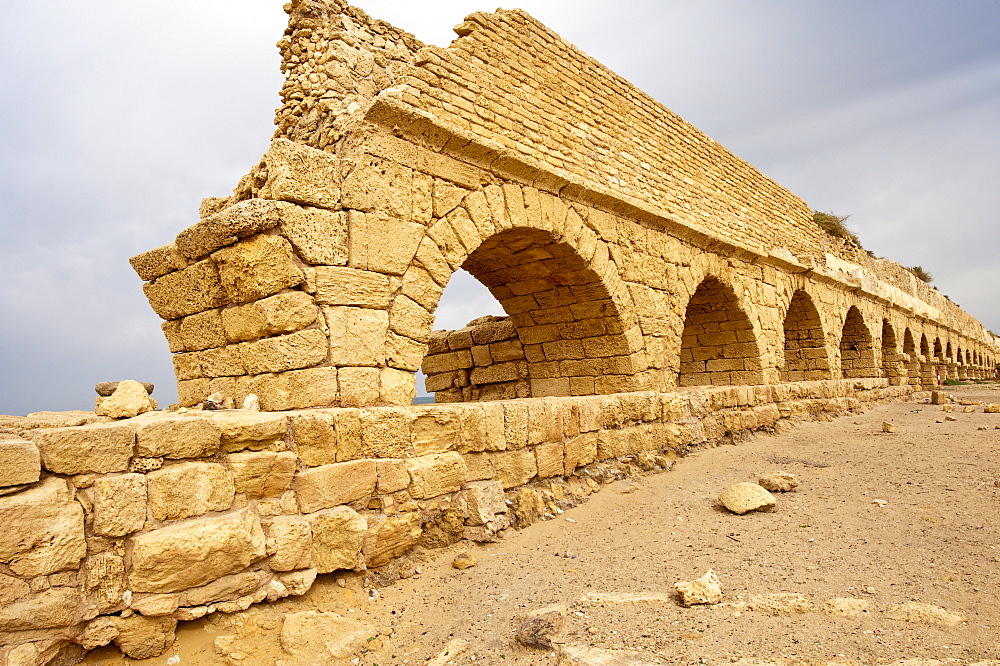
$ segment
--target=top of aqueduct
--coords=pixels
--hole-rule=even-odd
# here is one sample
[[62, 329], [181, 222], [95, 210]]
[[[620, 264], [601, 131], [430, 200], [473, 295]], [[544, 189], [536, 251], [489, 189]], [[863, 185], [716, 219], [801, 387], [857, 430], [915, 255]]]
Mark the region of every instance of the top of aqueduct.
[[[418, 368], [433, 376], [439, 401], [596, 394], [703, 384], [754, 384], [841, 377], [878, 377], [919, 384], [935, 373], [954, 378], [984, 375], [998, 357], [997, 339], [973, 318], [893, 261], [878, 259], [828, 236], [812, 220], [812, 210], [797, 197], [520, 10], [470, 14], [455, 30], [458, 36], [447, 49], [427, 45], [339, 0], [300, 0], [286, 5], [290, 23], [279, 44], [285, 78], [272, 148], [227, 198], [206, 199], [201, 220], [168, 244], [132, 259], [171, 345], [183, 404], [195, 404], [216, 391], [235, 397], [259, 394], [266, 409], [410, 403]], [[452, 272], [466, 268], [498, 297], [510, 319], [482, 323], [456, 335], [432, 334], [433, 311]]]

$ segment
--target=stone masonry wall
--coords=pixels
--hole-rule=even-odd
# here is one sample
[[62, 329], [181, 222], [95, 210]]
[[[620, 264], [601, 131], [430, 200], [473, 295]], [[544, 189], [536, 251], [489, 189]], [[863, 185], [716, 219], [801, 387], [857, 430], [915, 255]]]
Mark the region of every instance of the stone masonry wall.
[[243, 410], [152, 412], [120, 421], [96, 416], [9, 417], [0, 424], [0, 583], [0, 664], [36, 664], [57, 656], [65, 660], [113, 641], [128, 655], [145, 659], [169, 648], [176, 623], [306, 592], [318, 574], [342, 570], [370, 571], [373, 581], [388, 582], [413, 571], [406, 554], [413, 545], [440, 546], [459, 540], [493, 541], [509, 527], [523, 527], [575, 504], [604, 484], [632, 471], [663, 469], [690, 448], [805, 418], [821, 418], [907, 395], [913, 387], [890, 387], [883, 379], [701, 389], [678, 394], [646, 392], [601, 396], [510, 400], [468, 404], [300, 410], [270, 413]]

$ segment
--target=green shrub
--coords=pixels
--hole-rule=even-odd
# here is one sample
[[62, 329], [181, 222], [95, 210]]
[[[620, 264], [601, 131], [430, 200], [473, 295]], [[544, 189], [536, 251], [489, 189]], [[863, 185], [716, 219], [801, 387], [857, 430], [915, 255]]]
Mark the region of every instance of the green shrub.
[[854, 245], [860, 248], [862, 247], [859, 237], [847, 228], [846, 221], [850, 218], [850, 214], [841, 216], [826, 212], [813, 211], [813, 221], [824, 231], [831, 236], [845, 240]]
[[929, 284], [933, 281], [933, 277], [930, 272], [926, 270], [921, 266], [914, 266], [912, 267], [906, 267], [906, 269], [919, 279], [928, 284]]

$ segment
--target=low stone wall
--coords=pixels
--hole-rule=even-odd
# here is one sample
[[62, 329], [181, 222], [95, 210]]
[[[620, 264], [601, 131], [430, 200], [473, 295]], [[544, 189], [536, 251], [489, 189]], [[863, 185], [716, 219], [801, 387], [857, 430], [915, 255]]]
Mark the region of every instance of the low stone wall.
[[465, 327], [456, 331], [434, 331], [428, 342], [428, 351], [420, 367], [426, 377], [424, 386], [428, 392], [433, 392], [437, 403], [466, 402], [526, 398], [531, 396], [529, 369], [524, 348], [513, 324], [508, 317], [487, 316], [472, 321]]
[[[139, 658], [158, 654], [170, 646], [176, 622], [307, 592], [317, 574], [341, 570], [372, 570], [373, 582], [385, 583], [413, 572], [406, 553], [415, 543], [434, 548], [463, 539], [492, 542], [510, 527], [522, 527], [575, 504], [607, 482], [632, 472], [662, 469], [688, 449], [798, 419], [826, 416], [908, 396], [913, 386], [889, 386], [885, 379], [860, 379], [619, 394], [403, 407], [338, 408], [277, 412], [180, 410], [59, 428], [57, 419], [8, 418], [0, 424], [0, 664], [37, 664], [59, 655], [67, 663], [87, 650], [113, 641], [126, 653]], [[78, 422], [101, 420], [85, 414]]]

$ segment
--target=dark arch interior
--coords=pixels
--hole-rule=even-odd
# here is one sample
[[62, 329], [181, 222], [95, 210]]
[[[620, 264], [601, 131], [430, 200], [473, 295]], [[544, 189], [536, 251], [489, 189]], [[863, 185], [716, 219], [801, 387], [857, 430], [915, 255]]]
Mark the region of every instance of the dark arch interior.
[[794, 293], [784, 320], [784, 365], [780, 373], [781, 380], [787, 382], [830, 378], [830, 371], [822, 325], [818, 312], [810, 296], [804, 290], [799, 290]]
[[873, 377], [877, 375], [872, 344], [872, 337], [857, 307], [851, 306], [846, 317], [840, 343], [842, 377], [848, 378]]

